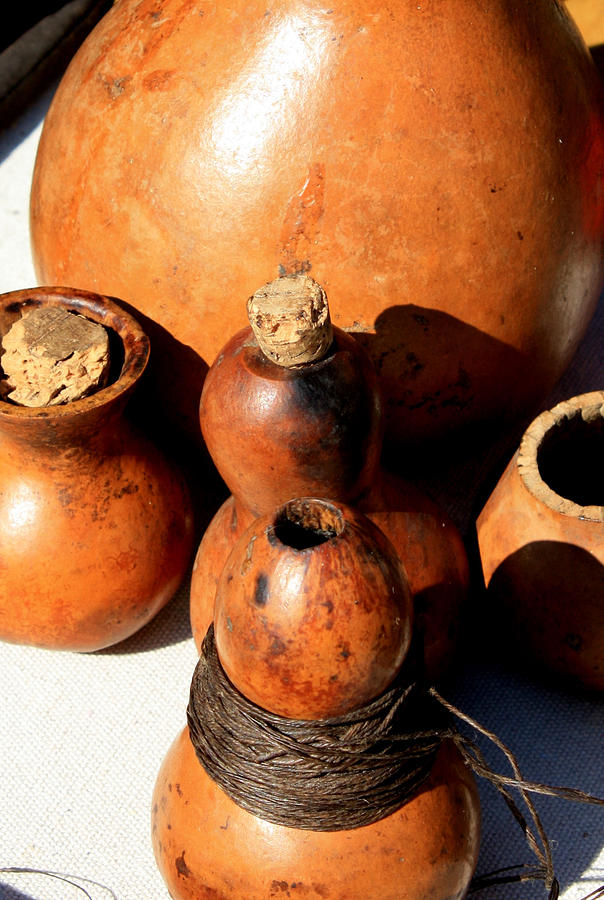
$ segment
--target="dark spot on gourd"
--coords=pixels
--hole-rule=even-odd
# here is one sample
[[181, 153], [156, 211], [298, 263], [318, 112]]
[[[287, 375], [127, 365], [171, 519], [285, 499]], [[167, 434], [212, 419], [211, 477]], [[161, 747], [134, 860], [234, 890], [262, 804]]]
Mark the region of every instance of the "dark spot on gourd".
[[271, 655], [275, 656], [283, 654], [287, 649], [285, 644], [283, 640], [277, 636], [274, 636], [271, 644], [269, 648]]
[[583, 640], [581, 636], [577, 634], [569, 633], [565, 637], [565, 642], [572, 650], [579, 651], [583, 648]]
[[425, 366], [418, 358], [414, 352], [408, 352], [406, 355], [406, 360], [409, 365], [407, 372], [410, 375], [414, 375], [423, 370]]
[[179, 797], [183, 797], [181, 796], [183, 795], [181, 787], [179, 783], [176, 783], [175, 786], [176, 791]]
[[139, 490], [139, 486], [133, 482], [129, 482], [124, 485], [118, 490], [114, 491], [113, 495], [116, 499], [120, 499], [122, 496], [136, 494]]
[[73, 501], [73, 497], [72, 493], [69, 488], [61, 488], [58, 492], [58, 497], [60, 504], [64, 507], [68, 506]]
[[125, 92], [127, 84], [131, 80], [131, 76], [125, 76], [118, 78], [114, 78], [100, 75], [98, 76], [102, 83], [110, 98], [114, 100], [120, 97]]
[[269, 593], [269, 580], [266, 574], [261, 573], [257, 576], [253, 600], [255, 605], [259, 607], [264, 607], [268, 601]]
[[188, 879], [192, 874], [187, 865], [185, 861], [185, 852], [184, 849], [181, 855], [175, 859], [175, 864], [178, 875]]
[[174, 74], [174, 70], [157, 70], [148, 74], [143, 80], [143, 87], [147, 90], [152, 91], [165, 89], [168, 83], [172, 78]]
[[412, 315], [414, 321], [423, 328], [424, 332], [427, 332], [429, 328], [429, 321], [427, 317], [422, 314], [416, 313]]

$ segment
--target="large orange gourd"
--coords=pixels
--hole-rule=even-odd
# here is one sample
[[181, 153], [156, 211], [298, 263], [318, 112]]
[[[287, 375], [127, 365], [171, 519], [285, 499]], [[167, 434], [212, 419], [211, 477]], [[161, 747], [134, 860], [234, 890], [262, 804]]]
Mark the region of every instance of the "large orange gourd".
[[603, 282], [603, 158], [602, 87], [586, 47], [563, 5], [555, 0], [477, 2], [473, 0], [399, 0], [385, 5], [371, 0], [287, 0], [220, 3], [210, 0], [118, 0], [81, 48], [60, 85], [42, 134], [32, 191], [32, 240], [38, 276], [42, 282], [69, 283], [125, 298], [156, 324], [144, 322], [154, 345], [155, 370], [171, 411], [196, 430], [196, 405], [204, 373], [228, 335], [246, 324], [239, 300], [280, 273], [309, 271], [330, 293], [334, 324], [361, 333], [382, 377], [390, 439], [413, 441], [444, 434], [461, 424], [520, 412], [538, 402], [566, 367], [591, 316]]

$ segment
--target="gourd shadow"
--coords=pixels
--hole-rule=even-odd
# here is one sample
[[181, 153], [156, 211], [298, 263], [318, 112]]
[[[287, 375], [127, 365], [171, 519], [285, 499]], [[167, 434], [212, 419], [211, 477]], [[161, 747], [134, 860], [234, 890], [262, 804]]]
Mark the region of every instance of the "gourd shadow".
[[386, 431], [398, 434], [403, 447], [419, 447], [419, 459], [423, 456], [426, 443], [438, 441], [446, 435], [448, 444], [458, 435], [465, 446], [464, 428], [479, 421], [486, 438], [502, 431], [509, 421], [514, 421], [543, 397], [550, 386], [545, 368], [529, 355], [443, 311], [412, 304], [390, 306], [379, 314], [375, 322], [375, 333], [356, 330], [354, 325], [350, 330], [369, 353], [379, 374], [385, 396]]
[[5, 882], [0, 881], [0, 900], [37, 900], [32, 895], [24, 893], [18, 890]]
[[[514, 752], [524, 778], [545, 784], [573, 787], [602, 797], [604, 790], [600, 765], [601, 755], [600, 735], [604, 726], [604, 710], [571, 695], [529, 687], [519, 679], [507, 678], [505, 696], [498, 695], [499, 709], [491, 696], [489, 705], [484, 695], [480, 704], [458, 701], [465, 713], [471, 713], [481, 724], [485, 725]], [[574, 883], [585, 880], [585, 874], [602, 851], [602, 808], [596, 806], [533, 794], [532, 798], [553, 851], [554, 869], [562, 889]], [[483, 875], [506, 866], [532, 864], [536, 861], [521, 831], [496, 788], [482, 779], [477, 778], [483, 813], [483, 837], [476, 874]], [[518, 900], [519, 895], [529, 900], [544, 897], [543, 886], [538, 884], [520, 891], [517, 885], [495, 887], [484, 895], [495, 900]], [[502, 755], [496, 755], [479, 739], [480, 745], [494, 771], [512, 776], [512, 772]], [[469, 674], [481, 678], [483, 691], [501, 690], [501, 677], [495, 678], [489, 673], [474, 669]], [[604, 881], [599, 871], [590, 879], [580, 896], [586, 895]], [[530, 818], [517, 790], [511, 792], [529, 823]]]
[[493, 574], [487, 592], [485, 633], [492, 633], [495, 627], [513, 640], [522, 665], [534, 675], [559, 681], [561, 685], [576, 684], [594, 690], [604, 690], [604, 567], [594, 555], [582, 547], [560, 541], [539, 540], [525, 545], [503, 560]]
[[[535, 541], [511, 555], [498, 567], [488, 587], [474, 597], [472, 630], [466, 635], [468, 663], [455, 672], [455, 680], [447, 685], [445, 697], [492, 732], [516, 755], [523, 777], [529, 781], [572, 787], [604, 798], [604, 771], [601, 765], [601, 737], [604, 726], [604, 696], [583, 688], [538, 663], [529, 650], [520, 657], [524, 634], [533, 630], [538, 647], [551, 649], [554, 665], [595, 650], [595, 665], [600, 667], [600, 685], [604, 660], [604, 566], [583, 548], [557, 541]], [[532, 798], [552, 846], [555, 871], [562, 888], [584, 880], [583, 897], [604, 883], [604, 873], [585, 879], [584, 875], [602, 851], [602, 807], [532, 794]], [[522, 834], [495, 788], [478, 778], [484, 817], [483, 839], [477, 872], [481, 875], [501, 867], [535, 861]], [[512, 775], [508, 762], [481, 736], [477, 741], [495, 772]], [[518, 900], [519, 885], [498, 885], [484, 895], [499, 900]], [[524, 886], [521, 896], [529, 899], [543, 896], [542, 885]], [[586, 660], [582, 670], [590, 670], [590, 660]], [[517, 802], [521, 795], [512, 791]]]
[[[445, 696], [464, 713], [495, 734], [515, 755], [523, 777], [529, 781], [578, 789], [600, 797], [604, 797], [604, 784], [601, 763], [601, 737], [604, 726], [604, 704], [599, 700], [529, 679], [490, 658], [493, 648], [491, 642], [480, 660], [474, 659], [460, 671], [455, 684], [448, 687]], [[579, 896], [586, 896], [604, 882], [604, 872], [594, 862], [602, 851], [602, 807], [535, 794], [530, 794], [552, 848], [555, 873], [563, 890], [572, 884], [583, 884]], [[524, 835], [496, 788], [481, 777], [477, 780], [483, 815], [481, 848], [476, 873], [484, 875], [506, 866], [531, 865], [536, 862]], [[542, 882], [531, 885], [496, 885], [483, 893], [490, 900], [536, 900], [545, 896]], [[476, 735], [468, 725], [459, 724], [459, 729], [479, 745], [493, 771], [512, 776], [511, 766], [486, 738]], [[511, 792], [534, 832], [528, 812], [518, 791]], [[589, 878], [584, 874], [591, 868]]]
[[180, 444], [193, 444], [196, 449], [203, 445], [199, 422], [199, 404], [204, 381], [210, 365], [191, 347], [176, 339], [167, 329], [126, 301], [117, 297], [109, 298], [135, 318], [148, 336], [151, 348], [148, 366], [140, 381], [136, 394], [131, 403], [131, 409], [141, 427], [164, 446], [177, 450]]
[[[66, 0], [48, 0], [45, 4], [29, 2], [14, 11], [14, 21], [0, 42], [0, 84], [2, 88], [0, 99], [0, 132], [16, 121], [34, 126], [45, 113], [51, 97], [70, 61], [88, 34], [111, 5], [111, 0], [89, 0], [78, 12], [68, 8]], [[22, 133], [20, 127], [15, 135], [15, 144], [19, 142]], [[0, 147], [0, 159], [4, 158], [4, 148]]]
[[148, 624], [123, 641], [108, 647], [95, 651], [93, 655], [112, 655], [117, 656], [149, 652], [189, 640], [193, 641], [189, 612], [189, 598], [190, 570], [176, 593]]
[[[554, 388], [544, 375], [538, 376], [535, 364], [530, 357], [445, 313], [413, 305], [388, 307], [375, 321], [375, 334], [351, 331], [366, 348], [381, 369], [382, 384], [404, 395], [404, 403], [385, 402], [391, 430], [395, 426], [401, 438], [396, 443], [386, 436], [383, 461], [388, 468], [413, 480], [416, 485], [434, 497], [449, 513], [469, 545], [474, 542], [473, 523], [517, 448], [524, 431], [537, 413], [568, 397], [601, 388], [603, 376], [601, 346], [604, 333], [604, 291], [594, 315], [572, 360]], [[489, 359], [490, 384], [486, 374], [466, 368], [457, 360], [473, 358], [469, 353]], [[490, 397], [490, 415], [479, 414], [473, 382], [480, 377], [481, 397]], [[502, 372], [506, 378], [506, 367], [514, 368], [514, 395], [505, 380], [493, 373]], [[411, 439], [409, 435], [423, 432], [423, 440]], [[530, 385], [531, 398], [525, 394], [525, 385]], [[446, 383], [444, 388], [437, 386], [438, 380]], [[477, 418], [470, 422], [469, 412]]]
[[166, 329], [125, 301], [111, 297], [113, 301], [129, 312], [139, 323], [149, 338], [151, 347], [149, 363], [139, 383], [136, 393], [130, 402], [129, 414], [133, 422], [170, 458], [181, 468], [187, 480], [192, 496], [195, 515], [196, 535], [198, 542], [211, 519], [229, 493], [217, 471], [203, 441], [199, 423], [199, 405], [203, 386], [209, 365], [193, 348], [177, 340]]
[[601, 78], [604, 80], [604, 44], [598, 44], [590, 47], [590, 51], [595, 64]]
[[[17, 113], [13, 99], [0, 99], [0, 162], [4, 161], [24, 140], [24, 135], [28, 135], [38, 127], [44, 118], [57, 85], [53, 83], [49, 85], [27, 105], [22, 104]], [[2, 65], [0, 61], [0, 79]]]
[[[192, 348], [179, 342], [163, 327], [120, 298], [110, 297], [113, 301], [130, 313], [139, 323], [149, 338], [151, 346], [150, 362], [128, 407], [129, 418], [183, 473], [192, 497], [195, 522], [195, 533], [192, 555], [196, 553], [201, 537], [215, 513], [229, 494], [205, 447], [198, 424], [196, 435], [192, 420], [198, 423], [198, 411], [201, 392], [208, 365]], [[147, 652], [192, 638], [189, 616], [189, 592], [192, 558], [188, 573], [173, 597], [145, 627], [120, 643], [95, 652], [114, 655]], [[185, 396], [184, 415], [176, 419], [176, 405], [169, 399], [177, 394]]]
[[[412, 480], [414, 484], [435, 498], [451, 516], [465, 539], [470, 529], [480, 489], [486, 498], [518, 444], [523, 431], [547, 389], [545, 376], [537, 374], [535, 364], [519, 351], [444, 312], [410, 304], [390, 307], [376, 318], [374, 333], [351, 331], [371, 356], [381, 378], [387, 429], [383, 453], [384, 466]], [[525, 383], [532, 385], [532, 397], [523, 396]], [[508, 371], [515, 373], [512, 387], [508, 375]]]

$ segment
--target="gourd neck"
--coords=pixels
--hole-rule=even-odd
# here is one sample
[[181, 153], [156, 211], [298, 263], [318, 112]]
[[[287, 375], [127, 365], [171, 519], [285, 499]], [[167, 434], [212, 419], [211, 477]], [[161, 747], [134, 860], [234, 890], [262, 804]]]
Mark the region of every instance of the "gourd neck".
[[305, 276], [288, 276], [274, 281], [255, 293], [248, 302], [249, 327], [238, 333], [223, 349], [206, 377], [200, 410], [201, 427], [209, 451], [222, 476], [237, 501], [257, 515], [265, 514], [294, 496], [326, 497], [349, 505], [368, 493], [377, 476], [383, 436], [383, 417], [377, 375], [367, 354], [351, 335], [331, 326], [326, 298], [320, 286]]

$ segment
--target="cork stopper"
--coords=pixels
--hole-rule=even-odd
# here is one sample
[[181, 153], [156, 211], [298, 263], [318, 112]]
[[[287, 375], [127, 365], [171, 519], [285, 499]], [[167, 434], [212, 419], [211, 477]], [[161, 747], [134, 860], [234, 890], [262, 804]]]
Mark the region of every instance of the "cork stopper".
[[286, 275], [266, 284], [249, 298], [247, 305], [248, 318], [260, 348], [271, 361], [283, 367], [291, 367], [315, 361], [324, 357], [332, 342], [333, 336], [327, 297], [321, 286], [307, 275]]
[[106, 328], [82, 316], [54, 306], [31, 309], [9, 329], [2, 339], [2, 368], [6, 377], [3, 394], [15, 403], [29, 407], [41, 407], [60, 404], [79, 399], [105, 386], [109, 368], [109, 342]]

